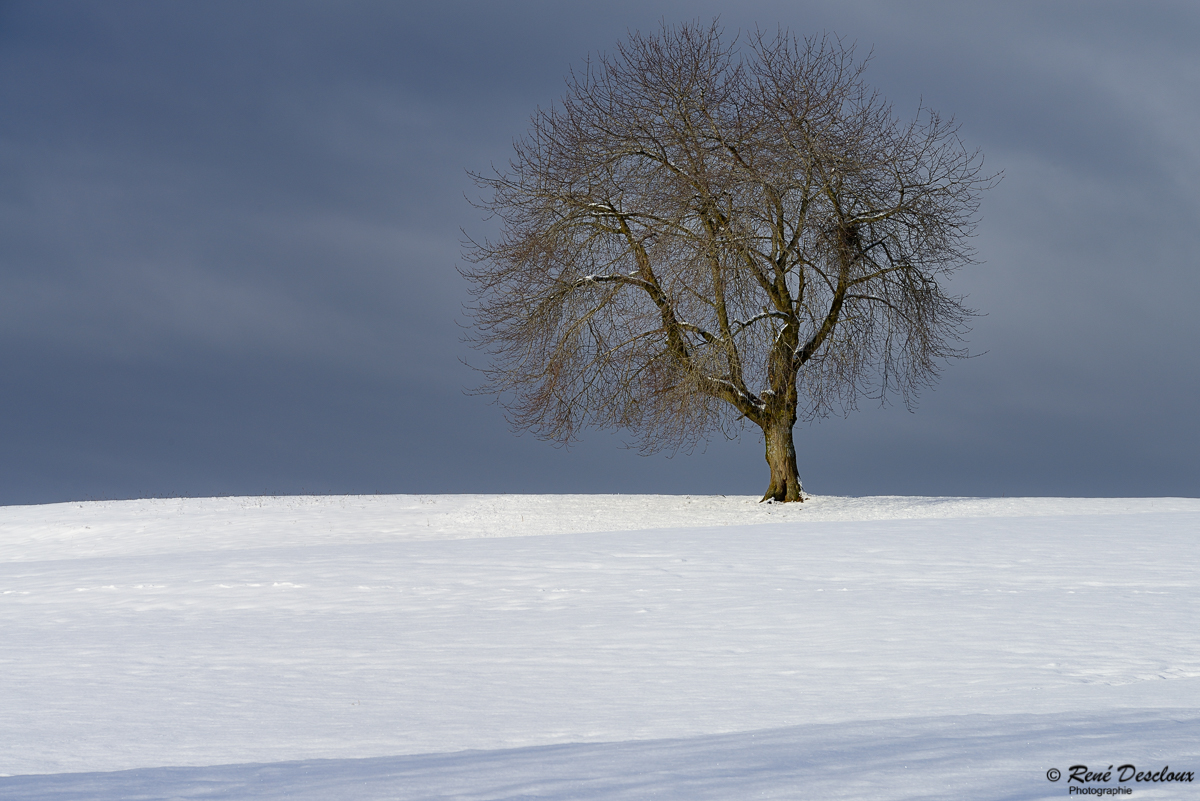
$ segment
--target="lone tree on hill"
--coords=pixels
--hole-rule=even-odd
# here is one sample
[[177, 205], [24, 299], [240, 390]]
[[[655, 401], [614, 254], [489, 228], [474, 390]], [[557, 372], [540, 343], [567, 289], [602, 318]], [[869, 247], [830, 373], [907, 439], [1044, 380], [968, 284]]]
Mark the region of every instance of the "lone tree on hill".
[[762, 500], [802, 501], [792, 429], [797, 421], [853, 408], [859, 395], [880, 398], [894, 390], [909, 404], [915, 390], [935, 379], [942, 361], [965, 353], [957, 347], [972, 312], [938, 283], [972, 258], [969, 246], [980, 191], [995, 181], [982, 173], [983, 156], [960, 143], [955, 124], [924, 108], [906, 123], [860, 78], [865, 67], [839, 39], [752, 35], [744, 49], [724, 43], [717, 23], [708, 27], [687, 24], [652, 35], [638, 34], [570, 77], [562, 104], [536, 113], [507, 170], [472, 176], [489, 196], [479, 204], [503, 222], [499, 239], [467, 242], [474, 344], [491, 356], [483, 391], [501, 394], [514, 426], [565, 443], [585, 425], [626, 428], [639, 434], [643, 452], [690, 445], [718, 430], [732, 437], [747, 420], [762, 429], [771, 481]]

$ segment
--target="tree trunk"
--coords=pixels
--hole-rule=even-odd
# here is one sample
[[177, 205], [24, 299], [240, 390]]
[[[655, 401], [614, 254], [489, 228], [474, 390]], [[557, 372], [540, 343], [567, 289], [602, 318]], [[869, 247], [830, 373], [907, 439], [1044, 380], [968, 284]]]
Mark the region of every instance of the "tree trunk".
[[761, 501], [772, 500], [776, 502], [803, 502], [802, 487], [798, 473], [796, 456], [793, 439], [793, 424], [786, 421], [773, 421], [763, 426], [766, 449], [766, 459], [770, 468], [770, 484]]

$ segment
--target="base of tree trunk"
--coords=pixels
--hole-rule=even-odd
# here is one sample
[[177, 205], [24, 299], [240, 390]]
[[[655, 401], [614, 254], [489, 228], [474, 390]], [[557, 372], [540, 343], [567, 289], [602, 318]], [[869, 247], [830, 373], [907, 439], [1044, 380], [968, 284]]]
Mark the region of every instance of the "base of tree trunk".
[[788, 502], [803, 502], [802, 486], [798, 472], [791, 424], [764, 428], [764, 435], [766, 442], [766, 457], [771, 473], [770, 484], [761, 501]]

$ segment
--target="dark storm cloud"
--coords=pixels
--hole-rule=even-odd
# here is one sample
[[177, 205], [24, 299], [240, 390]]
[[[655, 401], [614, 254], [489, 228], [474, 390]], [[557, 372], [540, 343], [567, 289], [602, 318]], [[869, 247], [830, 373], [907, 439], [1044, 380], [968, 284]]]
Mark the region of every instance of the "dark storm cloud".
[[[721, 13], [719, 4], [397, 3], [10, 3], [0, 5], [0, 434], [0, 503], [162, 494], [294, 492], [569, 491], [755, 492], [767, 477], [754, 436], [673, 460], [640, 458], [603, 432], [568, 452], [508, 432], [499, 409], [460, 391], [474, 380], [459, 359], [478, 359], [460, 344], [460, 227], [477, 236], [492, 229], [463, 198], [474, 191], [465, 172], [503, 163], [533, 110], [561, 96], [565, 71], [636, 29]], [[951, 365], [914, 414], [865, 402], [858, 414], [798, 429], [801, 470], [811, 491], [1006, 494], [1197, 494], [1196, 357], [1200, 204], [1190, 191], [1200, 177], [1197, 12], [1187, 5], [1007, 4], [759, 3], [722, 16], [727, 32], [782, 24], [801, 34], [835, 31], [874, 56], [867, 75], [907, 116], [922, 102], [961, 120], [963, 137], [1006, 177], [985, 199], [977, 246], [982, 261], [954, 282], [982, 312], [969, 343], [981, 357]]]

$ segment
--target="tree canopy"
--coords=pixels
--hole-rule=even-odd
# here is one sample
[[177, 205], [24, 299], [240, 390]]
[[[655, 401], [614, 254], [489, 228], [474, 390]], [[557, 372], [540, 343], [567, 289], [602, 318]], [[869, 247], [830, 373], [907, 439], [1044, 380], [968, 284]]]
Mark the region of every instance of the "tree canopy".
[[619, 427], [636, 433], [644, 451], [687, 446], [718, 431], [733, 437], [748, 421], [763, 430], [772, 479], [764, 499], [803, 500], [792, 436], [795, 422], [853, 408], [858, 397], [898, 393], [906, 403], [956, 355], [971, 311], [942, 285], [947, 276], [973, 259], [969, 244], [981, 191], [994, 181], [982, 172], [983, 157], [960, 142], [955, 123], [924, 107], [906, 122], [861, 78], [867, 63], [836, 38], [798, 39], [785, 31], [726, 42], [715, 24], [686, 24], [630, 39], [569, 76], [561, 103], [536, 112], [507, 169], [474, 176], [487, 195], [479, 204], [502, 222], [498, 238], [468, 243], [473, 342], [489, 355], [484, 391], [499, 393], [515, 426], [551, 440], [570, 442], [584, 426]]

